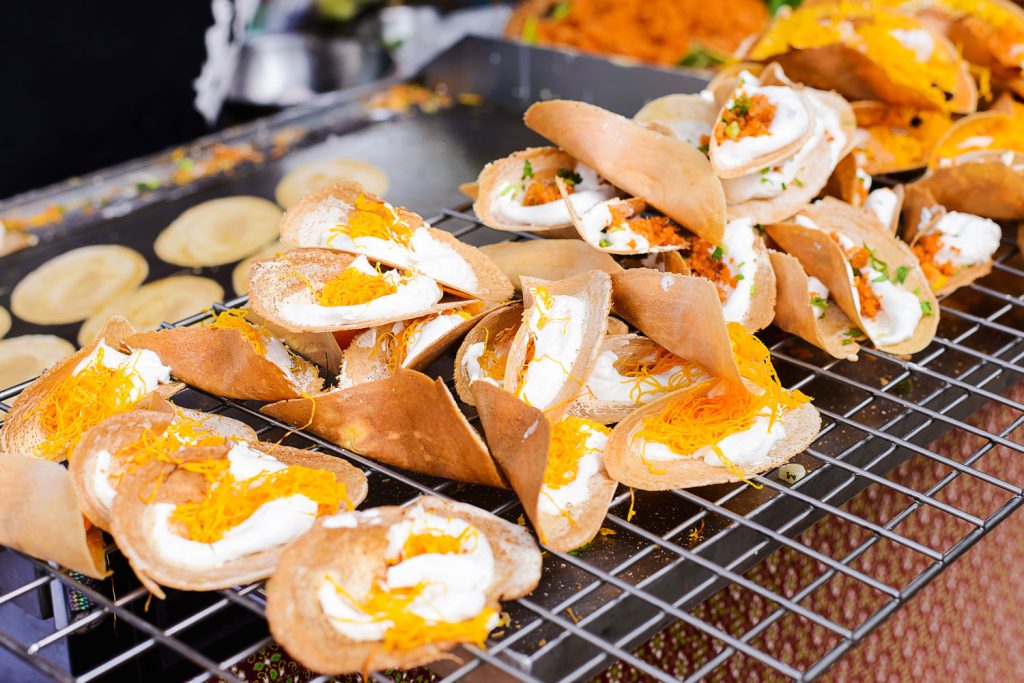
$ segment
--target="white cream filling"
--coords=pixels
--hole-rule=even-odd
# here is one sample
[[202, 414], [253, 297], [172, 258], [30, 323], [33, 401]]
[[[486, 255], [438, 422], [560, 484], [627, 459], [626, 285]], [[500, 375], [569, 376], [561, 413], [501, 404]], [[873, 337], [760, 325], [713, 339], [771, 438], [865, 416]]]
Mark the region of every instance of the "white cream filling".
[[585, 302], [570, 295], [553, 295], [550, 311], [534, 290], [532, 306], [527, 327], [534, 340], [534, 357], [527, 365], [517, 395], [530, 405], [543, 410], [548, 407], [569, 377], [568, 373], [582, 347], [583, 321], [586, 314]]
[[[488, 589], [494, 578], [494, 558], [489, 542], [479, 530], [466, 535], [459, 554], [426, 553], [404, 560], [388, 567], [382, 589], [389, 590], [423, 585], [421, 592], [408, 607], [412, 613], [430, 622], [456, 623], [473, 618], [486, 607]], [[387, 619], [377, 620], [337, 591], [332, 581], [326, 577], [321, 580], [318, 592], [321, 607], [335, 629], [347, 637], [363, 641], [381, 640], [394, 623]], [[388, 530], [387, 559], [393, 561], [400, 557], [403, 546], [410, 535], [431, 532], [457, 537], [472, 527], [460, 518], [438, 516], [416, 507], [409, 512], [406, 519], [391, 526]]]
[[713, 130], [713, 122], [697, 119], [690, 119], [688, 120], [675, 120], [662, 123], [672, 132], [673, 136], [686, 142], [694, 147], [701, 147], [703, 138], [710, 138]]
[[432, 318], [415, 331], [411, 340], [407, 340], [405, 356], [402, 365], [407, 368], [417, 357], [443, 336], [463, 323], [466, 320], [454, 312], [450, 313], [444, 313]]
[[672, 390], [670, 383], [673, 377], [684, 371], [683, 362], [672, 366], [668, 370], [642, 378], [628, 377], [619, 373], [615, 366], [619, 358], [613, 350], [605, 350], [600, 353], [583, 393], [603, 402], [630, 403], [637, 405], [643, 405]]
[[117, 494], [115, 489], [110, 482], [110, 471], [112, 459], [112, 454], [106, 450], [99, 450], [95, 456], [95, 463], [92, 481], [93, 492], [99, 500], [102, 505], [109, 511]]
[[891, 29], [890, 34], [905, 47], [913, 52], [917, 61], [924, 63], [928, 62], [934, 51], [935, 45], [934, 40], [929, 32], [924, 29]]
[[[773, 425], [768, 415], [758, 415], [754, 420], [752, 425], [748, 428], [725, 437], [716, 444], [726, 458], [734, 464], [744, 468], [758, 467], [766, 463], [771, 449], [786, 436], [785, 428], [781, 419], [776, 419]], [[642, 452], [647, 461], [669, 461], [682, 459], [701, 458], [708, 466], [725, 467], [725, 463], [712, 447], [706, 446], [700, 448], [692, 454], [678, 454], [662, 443], [644, 439], [641, 443]]]
[[[768, 127], [769, 132], [764, 135], [741, 137], [735, 140], [727, 138], [714, 146], [712, 152], [716, 167], [724, 172], [745, 166], [754, 158], [773, 153], [795, 142], [805, 135], [812, 124], [812, 115], [808, 108], [807, 99], [803, 97], [796, 91], [786, 86], [759, 86], [749, 88], [743, 92], [750, 98], [762, 94], [775, 108], [775, 113]], [[736, 102], [734, 98], [725, 103], [726, 109], [732, 108]]]
[[645, 237], [629, 228], [626, 222], [617, 226], [612, 225], [612, 216], [607, 202], [602, 202], [586, 212], [580, 218], [580, 226], [585, 240], [600, 249], [625, 250], [633, 250], [639, 252], [649, 251], [650, 243]]
[[[867, 281], [873, 293], [879, 300], [879, 309], [876, 315], [872, 318], [861, 315], [865, 333], [876, 346], [897, 344], [911, 338], [923, 314], [920, 303], [917, 296], [887, 279], [882, 273], [871, 266], [870, 263], [860, 270], [861, 276]], [[862, 311], [860, 297], [857, 289], [853, 282], [853, 272], [847, 259], [846, 263], [854, 299], [858, 312]], [[857, 244], [844, 235], [837, 233], [845, 253], [858, 248]], [[897, 264], [889, 264], [890, 273], [896, 268]]]
[[289, 383], [297, 385], [299, 382], [293, 371], [294, 363], [294, 358], [279, 338], [269, 335], [264, 338], [266, 351], [264, 357], [280, 369]]
[[[809, 297], [819, 299], [828, 302], [830, 292], [826, 285], [820, 280], [813, 276], [808, 276], [808, 291]], [[824, 314], [827, 306], [820, 306], [811, 303], [815, 318], [821, 318]]]
[[578, 463], [576, 475], [572, 481], [562, 486], [555, 488], [542, 484], [538, 500], [538, 509], [543, 515], [561, 515], [572, 506], [580, 505], [588, 498], [591, 478], [605, 471], [604, 462], [604, 452], [607, 445], [608, 436], [587, 426], [583, 426], [589, 433], [585, 442], [585, 451]]
[[467, 349], [463, 357], [463, 368], [469, 378], [469, 382], [480, 381], [489, 382], [497, 386], [501, 385], [496, 381], [485, 373], [480, 363], [480, 359], [482, 355], [486, 350], [486, 344], [483, 342], [477, 342], [470, 345]]
[[99, 361], [104, 367], [128, 374], [133, 385], [129, 395], [132, 402], [137, 402], [157, 388], [161, 384], [170, 382], [171, 369], [162, 363], [158, 355], [150, 350], [136, 350], [126, 355], [107, 345], [104, 339], [100, 339], [93, 351], [76, 366], [71, 375], [76, 376], [86, 369], [93, 366]]
[[937, 263], [952, 263], [959, 266], [970, 266], [990, 260], [999, 246], [1002, 233], [1000, 226], [992, 220], [969, 214], [954, 211], [945, 214], [937, 221], [933, 229], [941, 233], [941, 247], [934, 257]]
[[[525, 192], [524, 183], [504, 183], [496, 188], [492, 205], [492, 212], [498, 220], [506, 223], [540, 227], [549, 227], [571, 224], [571, 217], [567, 206], [561, 198], [547, 203], [533, 206], [524, 206], [522, 202]], [[577, 163], [574, 170], [581, 176], [582, 181], [574, 187], [574, 192], [567, 197], [577, 215], [581, 215], [596, 205], [615, 196], [615, 189], [598, 176], [594, 170], [581, 163]]]
[[722, 257], [729, 268], [729, 272], [738, 279], [736, 286], [723, 304], [723, 314], [727, 322], [741, 322], [747, 315], [751, 307], [754, 283], [757, 266], [757, 254], [754, 249], [755, 235], [752, 218], [741, 218], [730, 221], [725, 228], [722, 247], [723, 251]]
[[882, 187], [871, 191], [866, 200], [865, 207], [873, 213], [878, 219], [884, 229], [889, 230], [896, 215], [899, 200], [897, 194], [889, 188]]
[[[427, 276], [415, 273], [404, 278], [399, 271], [391, 270], [384, 273], [383, 277], [397, 287], [395, 292], [362, 304], [343, 306], [323, 306], [318, 303], [310, 303], [310, 292], [303, 290], [284, 298], [279, 306], [280, 315], [292, 324], [300, 326], [321, 326], [350, 324], [387, 318], [412, 317], [437, 303], [444, 295], [435, 280]], [[373, 274], [377, 272], [369, 263], [365, 256], [360, 256], [349, 266], [367, 274]]]
[[[171, 516], [176, 506], [170, 503], [157, 503], [147, 507], [144, 513], [146, 526], [157, 550], [167, 563], [198, 570], [216, 568], [236, 559], [290, 542], [311, 528], [316, 518], [318, 506], [315, 501], [303, 495], [293, 495], [272, 500], [262, 505], [244, 522], [226, 531], [221, 539], [212, 543], [200, 543], [178, 535], [172, 528]], [[229, 450], [230, 473], [240, 482], [264, 473], [282, 470], [288, 466], [271, 456], [249, 448], [245, 444], [237, 443]]]

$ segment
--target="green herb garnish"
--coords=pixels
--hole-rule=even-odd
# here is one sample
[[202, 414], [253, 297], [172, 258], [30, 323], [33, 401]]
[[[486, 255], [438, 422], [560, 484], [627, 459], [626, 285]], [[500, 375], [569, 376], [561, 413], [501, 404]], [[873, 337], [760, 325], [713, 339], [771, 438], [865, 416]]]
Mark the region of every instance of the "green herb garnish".
[[739, 136], [740, 130], [739, 124], [735, 121], [731, 121], [733, 122], [728, 123], [725, 129], [725, 133], [727, 137], [731, 139], [735, 139]]
[[599, 247], [604, 248], [606, 248], [611, 246], [611, 241], [606, 238], [601, 238], [599, 242]]
[[745, 94], [740, 94], [734, 100], [733, 104], [729, 109], [736, 117], [741, 118], [748, 116], [752, 105], [750, 98]]
[[895, 281], [900, 284], [904, 284], [909, 273], [910, 269], [908, 266], [901, 266], [896, 269], [895, 274]]
[[571, 11], [571, 4], [568, 0], [564, 0], [557, 4], [551, 11], [549, 16], [550, 20], [557, 22], [561, 21], [569, 15]]
[[711, 255], [712, 260], [719, 261], [722, 259], [724, 252], [722, 248], [718, 246], [716, 246]]
[[810, 299], [810, 303], [812, 306], [824, 309], [829, 306], [828, 300], [819, 296], [814, 295]]
[[521, 40], [528, 44], [534, 44], [537, 42], [538, 20], [536, 16], [528, 16], [524, 23], [521, 34]]
[[560, 168], [555, 174], [571, 186], [574, 186], [582, 183], [583, 179], [580, 174], [570, 169], [564, 168]]
[[697, 42], [692, 42], [688, 51], [677, 63], [678, 67], [701, 68], [708, 68], [718, 66], [727, 62], [731, 58], [728, 53], [720, 52], [704, 46]]
[[521, 179], [523, 180], [532, 179], [534, 174], [533, 173], [532, 165], [529, 160], [525, 160], [522, 174]]

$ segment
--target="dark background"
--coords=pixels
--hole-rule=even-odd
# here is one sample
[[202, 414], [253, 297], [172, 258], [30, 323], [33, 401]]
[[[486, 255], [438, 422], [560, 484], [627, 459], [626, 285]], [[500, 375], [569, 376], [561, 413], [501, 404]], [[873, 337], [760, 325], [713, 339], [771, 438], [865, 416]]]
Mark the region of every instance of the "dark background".
[[206, 124], [194, 107], [192, 81], [198, 76], [206, 57], [204, 33], [213, 20], [209, 0], [180, 0], [170, 3], [111, 0], [92, 2], [57, 0], [50, 2], [12, 2], [0, 26], [0, 152], [0, 198], [77, 175], [189, 140], [206, 132]]

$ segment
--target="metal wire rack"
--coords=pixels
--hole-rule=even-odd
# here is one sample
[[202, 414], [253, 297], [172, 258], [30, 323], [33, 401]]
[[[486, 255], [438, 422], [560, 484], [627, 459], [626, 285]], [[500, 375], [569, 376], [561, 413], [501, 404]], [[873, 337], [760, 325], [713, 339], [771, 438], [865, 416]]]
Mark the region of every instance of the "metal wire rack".
[[[768, 331], [765, 336], [784, 383], [813, 395], [824, 420], [821, 436], [799, 459], [808, 476], [789, 486], [770, 473], [755, 478], [756, 487], [729, 485], [655, 493], [636, 492], [636, 518], [628, 516], [631, 492], [620, 488], [605, 523], [614, 534], [601, 535], [589, 549], [569, 554], [547, 552], [542, 583], [530, 597], [506, 604], [511, 624], [494, 634], [486, 650], [470, 646], [460, 649], [461, 663], [442, 662], [435, 671], [446, 680], [585, 680], [619, 660], [656, 681], [698, 680], [726, 666], [779, 678], [814, 680], [1024, 502], [1024, 492], [1007, 465], [1024, 452], [1013, 433], [1024, 424], [1024, 405], [1000, 394], [1024, 378], [1024, 268], [1016, 247], [1008, 239], [998, 252], [992, 276], [943, 300], [939, 334], [929, 348], [906, 360], [865, 349], [858, 363], [836, 361], [797, 339]], [[35, 575], [0, 594], [0, 614], [28, 596], [77, 591], [93, 606], [72, 620], [53, 620], [46, 634], [24, 643], [0, 628], [0, 646], [55, 680], [81, 682], [136, 676], [156, 670], [180, 679], [238, 681], [232, 667], [272, 642], [263, 619], [264, 595], [261, 583], [201, 595], [171, 591], [166, 602], [152, 605], [113, 545], [108, 552], [115, 573], [113, 585], [84, 581], [59, 567], [27, 557]], [[384, 466], [306, 433], [295, 433], [285, 443], [330, 452], [366, 469], [371, 494], [363, 507], [400, 503], [424, 492], [476, 504], [508, 520], [519, 520], [523, 511], [512, 493], [413, 475]], [[633, 653], [635, 647], [677, 620], [713, 645], [686, 671], [664, 671]], [[264, 440], [281, 439], [288, 427], [258, 412], [259, 403], [226, 400], [190, 388], [175, 398], [178, 403], [248, 421]], [[46, 658], [47, 649], [82, 633], [105, 630], [106, 649], [98, 659], [66, 670]], [[813, 567], [814, 579], [801, 585], [775, 584], [751, 570], [774, 551]], [[702, 603], [722, 589], [740, 592], [751, 606], [740, 628], [725, 628], [701, 610]], [[483, 226], [463, 210], [446, 210], [430, 222], [476, 245], [508, 238]], [[897, 493], [905, 503], [894, 514], [877, 517], [852, 511], [847, 502], [874, 489]], [[817, 635], [815, 651], [796, 656], [770, 634], [786, 621]], [[901, 464], [922, 459], [936, 466], [935, 478], [915, 488], [889, 476]], [[1014, 418], [998, 431], [986, 431], [968, 418], [987, 402], [1009, 408]], [[825, 549], [815, 542], [812, 525], [826, 517], [849, 530], [844, 547]], [[929, 444], [950, 431], [970, 435], [973, 450], [961, 459], [942, 454]], [[921, 517], [954, 519], [958, 530], [955, 543], [938, 543], [922, 530]], [[830, 610], [821, 595], [857, 590], [864, 607], [853, 617]], [[901, 554], [903, 572], [881, 576], [859, 560], [880, 551]], [[985, 505], [963, 505], [950, 493], [963, 485], [983, 489]], [[0, 392], [0, 408], [5, 412], [23, 386]], [[451, 356], [429, 370], [450, 377]], [[172, 325], [193, 325], [210, 316], [207, 312]], [[231, 629], [233, 638], [213, 637]]]

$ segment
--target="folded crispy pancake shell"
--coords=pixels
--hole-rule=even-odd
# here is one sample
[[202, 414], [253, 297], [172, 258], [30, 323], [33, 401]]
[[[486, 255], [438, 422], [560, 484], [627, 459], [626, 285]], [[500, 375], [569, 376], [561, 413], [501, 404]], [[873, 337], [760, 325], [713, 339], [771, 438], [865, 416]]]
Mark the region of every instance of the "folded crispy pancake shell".
[[[881, 174], [897, 173], [922, 168], [927, 165], [929, 148], [922, 145], [922, 154], [918, 157], [901, 160], [891, 153], [871, 134], [867, 133], [862, 144], [869, 154], [870, 158], [865, 161], [865, 170], [872, 175]], [[886, 112], [895, 107], [884, 102], [872, 101], [858, 101], [850, 103], [857, 118], [858, 122], [874, 121], [884, 116]]]
[[[342, 387], [384, 378], [394, 373], [390, 367], [395, 350], [394, 345], [382, 344], [382, 336], [391, 334], [392, 325], [385, 325], [360, 332], [343, 353], [343, 363], [340, 371], [339, 382]], [[403, 366], [412, 370], [424, 370], [447, 350], [449, 346], [464, 335], [497, 306], [480, 303], [466, 305], [463, 309], [472, 314], [471, 318], [464, 320], [420, 351], [411, 362]]]
[[306, 534], [289, 546], [267, 586], [267, 617], [273, 637], [304, 666], [325, 674], [355, 673], [362, 670], [405, 669], [435, 661], [455, 644], [448, 642], [430, 643], [407, 650], [387, 651], [379, 641], [360, 641], [347, 638], [334, 628], [321, 606], [318, 593], [322, 578], [330, 572], [351, 595], [363, 595], [375, 581], [385, 577], [388, 527], [403, 520], [411, 506], [421, 506], [432, 514], [460, 519], [474, 526], [487, 538], [494, 555], [495, 580], [488, 592], [488, 606], [498, 609], [498, 600], [522, 597], [535, 589], [541, 574], [541, 556], [528, 532], [523, 528], [468, 505], [429, 497], [420, 497], [404, 507], [374, 507], [372, 518], [365, 513], [357, 514], [357, 527], [329, 527], [319, 522]]
[[987, 150], [965, 154], [954, 159], [952, 165], [931, 168], [923, 178], [912, 185], [930, 191], [938, 202], [950, 210], [960, 211], [999, 220], [1024, 220], [1024, 172], [1017, 170], [1024, 162], [1024, 154], [1014, 153], [1010, 164], [1004, 163], [1002, 156], [1009, 153], [997, 150]]
[[[286, 212], [281, 225], [281, 242], [296, 248], [325, 248], [365, 255], [371, 259], [392, 267], [400, 267], [395, 263], [370, 250], [351, 251], [340, 246], [324, 246], [324, 233], [347, 219], [360, 194], [372, 201], [384, 201], [353, 181], [333, 185], [308, 195]], [[477, 285], [473, 292], [468, 292], [439, 278], [434, 278], [447, 289], [465, 296], [497, 301], [506, 301], [514, 294], [510, 284], [497, 266], [478, 249], [459, 240], [449, 232], [427, 226], [428, 233], [432, 239], [449, 247], [470, 266], [477, 278]], [[419, 215], [400, 207], [395, 207], [396, 214], [414, 230], [427, 225]], [[330, 217], [325, 217], [324, 212], [330, 212]]]
[[571, 228], [573, 239], [559, 239], [512, 241], [490, 244], [481, 248], [502, 270], [514, 284], [517, 290], [521, 290], [520, 278], [524, 276], [546, 280], [563, 280], [595, 269], [609, 273], [621, 271], [622, 267], [608, 254], [594, 249], [578, 238], [575, 228]]
[[[783, 54], [773, 55], [770, 59], [778, 63], [793, 80], [821, 89], [834, 88], [848, 100], [879, 100], [890, 104], [928, 109], [937, 109], [936, 104], [922, 91], [896, 84], [872, 58], [853, 48], [840, 43], [820, 47], [789, 51]], [[948, 52], [961, 65], [957, 70], [957, 83], [947, 106], [953, 113], [970, 113], [977, 109], [977, 89], [965, 62], [960, 62], [955, 48], [943, 37], [932, 31], [931, 36], [937, 48]]]
[[[466, 405], [475, 405], [474, 398], [470, 389], [470, 381], [468, 373], [464, 366], [464, 359], [469, 347], [476, 343], [487, 342], [492, 345], [496, 336], [503, 330], [516, 330], [521, 325], [523, 317], [523, 302], [516, 301], [494, 310], [482, 317], [477, 323], [466, 335], [456, 354], [453, 372], [454, 381], [457, 395]], [[506, 347], [511, 346], [512, 336], [506, 343]]]
[[4, 256], [34, 245], [38, 243], [38, 237], [26, 231], [22, 230], [7, 229], [0, 238], [0, 256]]
[[262, 412], [327, 439], [352, 451], [392, 466], [439, 477], [503, 488], [506, 484], [481, 438], [460, 411], [443, 381], [431, 379], [422, 373], [402, 368], [391, 377], [325, 393], [308, 399], [295, 399], [263, 406]]
[[[116, 349], [122, 346], [123, 342], [136, 332], [131, 325], [121, 317], [115, 315], [107, 323], [96, 340], [53, 366], [18, 395], [0, 430], [0, 450], [15, 453], [35, 453], [37, 447], [46, 441], [47, 437], [39, 423], [39, 409], [49, 394], [73, 373], [78, 364], [92, 353], [102, 338], [108, 346]], [[167, 397], [179, 389], [180, 385], [173, 383], [160, 386], [154, 393]]]
[[[616, 313], [672, 353], [695, 363], [717, 376], [740, 381], [739, 371], [733, 356], [718, 293], [714, 285], [704, 278], [661, 272], [646, 268], [636, 268], [612, 275], [614, 309]], [[692, 333], [699, 327], [700, 334]]]
[[550, 282], [527, 278], [523, 279], [524, 299], [523, 324], [519, 327], [511, 345], [508, 357], [503, 385], [514, 394], [521, 389], [521, 375], [528, 363], [527, 353], [532, 334], [527, 324], [535, 303], [529, 289], [543, 285], [552, 296], [571, 296], [584, 301], [584, 316], [580, 323], [582, 327], [582, 339], [579, 351], [572, 363], [566, 369], [567, 377], [548, 405], [543, 407], [545, 414], [553, 421], [564, 415], [571, 403], [582, 390], [600, 352], [600, 345], [607, 329], [607, 320], [611, 305], [612, 285], [609, 274], [599, 271], [592, 271], [565, 280]]
[[[606, 452], [605, 463], [609, 476], [622, 484], [643, 490], [659, 490], [692, 488], [740, 480], [725, 467], [707, 465], [703, 459], [690, 456], [684, 459], [657, 461], [657, 468], [665, 473], [654, 475], [642, 460], [643, 438], [633, 438], [642, 427], [645, 418], [657, 415], [678, 396], [670, 394], [635, 411], [613, 429]], [[758, 466], [741, 468], [746, 477], [773, 469], [784, 463], [811, 444], [818, 434], [820, 427], [820, 414], [811, 404], [805, 404], [796, 408], [783, 411], [782, 419], [787, 434], [769, 452], [764, 463]]]
[[826, 198], [802, 211], [823, 229], [817, 230], [792, 223], [782, 223], [768, 227], [769, 234], [783, 249], [797, 258], [807, 273], [820, 279], [827, 287], [839, 307], [861, 330], [865, 328], [854, 300], [852, 284], [847, 276], [846, 266], [848, 260], [842, 250], [829, 236], [829, 231], [835, 231], [845, 235], [858, 244], [865, 244], [876, 252], [878, 258], [894, 268], [903, 265], [911, 267], [902, 287], [907, 291], [918, 290], [918, 295], [931, 303], [933, 314], [923, 316], [911, 338], [894, 345], [878, 346], [879, 350], [894, 354], [911, 354], [925, 348], [935, 335], [938, 323], [938, 304], [914, 255], [906, 245], [881, 231], [865, 212], [861, 212], [832, 198]]
[[[650, 130], [633, 121], [590, 104], [561, 100], [534, 103], [527, 111], [524, 118], [527, 126], [552, 141], [632, 196], [639, 197], [680, 224], [712, 242], [719, 243], [723, 234], [725, 219], [725, 199], [720, 183], [706, 157], [695, 148], [681, 140]], [[679, 192], [680, 187], [688, 188], [686, 192]]]
[[[164, 598], [160, 585], [183, 590], [199, 591], [219, 589], [256, 581], [271, 575], [286, 545], [276, 546], [229, 561], [217, 568], [198, 570], [174, 563], [162, 555], [148, 528], [148, 510], [153, 503], [180, 503], [201, 501], [207, 494], [209, 485], [202, 474], [178, 468], [174, 464], [153, 462], [124, 477], [111, 510], [112, 534], [142, 583], [155, 595]], [[339, 458], [326, 454], [271, 444], [254, 442], [249, 447], [269, 455], [290, 466], [297, 465], [330, 471], [346, 488], [346, 494], [354, 507], [365, 498], [367, 489], [365, 475], [358, 469]], [[192, 447], [178, 452], [177, 457], [185, 461], [198, 461], [226, 458], [231, 445], [215, 447]], [[153, 483], [164, 477], [151, 504], [142, 501], [152, 495]]]
[[543, 412], [526, 404], [507, 391], [485, 382], [476, 382], [471, 387], [490, 449], [520, 500], [526, 513], [536, 529], [543, 545], [559, 552], [567, 552], [588, 543], [597, 535], [617, 486], [602, 470], [596, 473], [588, 480], [588, 494], [582, 504], [569, 506], [562, 514], [551, 515], [540, 511], [539, 501], [549, 454], [551, 426]]
[[135, 334], [124, 342], [131, 349], [147, 349], [156, 353], [163, 363], [170, 366], [174, 375], [192, 386], [224, 397], [242, 400], [275, 401], [298, 397], [304, 393], [314, 393], [321, 390], [323, 383], [314, 365], [294, 356], [293, 373], [298, 381], [293, 383], [280, 367], [255, 351], [250, 342], [239, 331], [232, 329], [213, 329], [199, 326], [178, 328]]
[[710, 101], [698, 94], [671, 94], [650, 101], [634, 115], [633, 120], [642, 124], [662, 126], [674, 135], [674, 127], [682, 123], [694, 121], [706, 122], [709, 127], [713, 125], [719, 113], [720, 105]]
[[771, 251], [770, 256], [776, 277], [778, 291], [774, 323], [781, 329], [796, 335], [837, 358], [856, 361], [860, 346], [852, 339], [844, 335], [854, 324], [836, 305], [830, 304], [819, 318], [815, 317], [814, 308], [810, 303], [810, 295], [808, 287], [808, 276], [797, 258], [786, 253]]
[[120, 450], [138, 440], [146, 430], [161, 434], [177, 417], [176, 412], [180, 412], [186, 417], [200, 421], [207, 430], [224, 437], [241, 441], [256, 441], [258, 437], [253, 429], [243, 423], [226, 417], [177, 408], [164, 400], [157, 405], [113, 416], [86, 432], [69, 459], [69, 469], [83, 513], [95, 525], [105, 530], [111, 530], [110, 509], [102, 500], [96, 490], [94, 479], [98, 462], [98, 454], [102, 451], [112, 454], [108, 476], [124, 473], [127, 463], [120, 462], [115, 456]]
[[748, 310], [739, 322], [750, 332], [755, 332], [769, 326], [774, 318], [777, 293], [777, 287], [776, 278], [765, 242], [763, 237], [756, 235], [754, 240], [755, 266], [753, 293]]
[[548, 226], [539, 226], [506, 222], [500, 219], [492, 210], [500, 186], [506, 183], [521, 183], [525, 161], [529, 161], [534, 175], [544, 177], [553, 175], [561, 168], [575, 169], [578, 160], [565, 152], [554, 147], [534, 147], [516, 152], [509, 156], [489, 163], [483, 168], [478, 178], [473, 208], [480, 221], [489, 227], [497, 230], [548, 233], [571, 227], [571, 222]]
[[276, 258], [254, 262], [250, 285], [250, 306], [257, 315], [287, 330], [295, 332], [323, 332], [362, 329], [426, 315], [450, 308], [466, 305], [466, 301], [442, 302], [411, 313], [338, 324], [320, 325], [316, 324], [298, 325], [285, 318], [280, 310], [283, 299], [300, 293], [303, 303], [316, 303], [315, 297], [306, 284], [307, 280], [317, 291], [348, 267], [357, 258], [351, 255], [324, 249], [296, 249]]
[[95, 579], [103, 579], [108, 575], [102, 533], [97, 527], [87, 529], [69, 473], [60, 464], [25, 455], [0, 452], [0, 543], [40, 559], [51, 561]]

